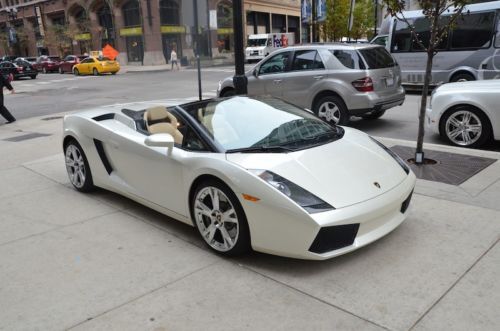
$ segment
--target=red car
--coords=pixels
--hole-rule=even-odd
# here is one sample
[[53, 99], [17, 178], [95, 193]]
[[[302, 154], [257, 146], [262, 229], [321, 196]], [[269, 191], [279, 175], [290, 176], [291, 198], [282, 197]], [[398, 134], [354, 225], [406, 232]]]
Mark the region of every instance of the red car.
[[72, 73], [74, 69], [72, 69], [74, 65], [79, 63], [84, 59], [88, 56], [86, 56], [67, 55], [64, 59], [59, 65], [59, 73], [63, 74], [64, 73], [68, 72]]
[[49, 56], [43, 55], [39, 57], [38, 57], [36, 62], [34, 66], [38, 71], [42, 71], [44, 73], [51, 72], [55, 72], [59, 70], [59, 65], [61, 61], [60, 57], [56, 56]]

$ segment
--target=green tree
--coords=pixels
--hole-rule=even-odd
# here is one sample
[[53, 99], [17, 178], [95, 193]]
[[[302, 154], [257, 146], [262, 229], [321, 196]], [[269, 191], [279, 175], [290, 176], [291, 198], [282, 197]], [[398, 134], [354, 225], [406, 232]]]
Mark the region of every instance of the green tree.
[[74, 27], [67, 24], [63, 25], [56, 24], [48, 27], [45, 31], [44, 42], [47, 47], [57, 48], [60, 56], [64, 56], [65, 54], [69, 52], [72, 46], [72, 41], [75, 35], [81, 31]]
[[[405, 22], [408, 26], [412, 34], [413, 39], [427, 54], [426, 68], [419, 113], [419, 121], [415, 161], [418, 164], [423, 164], [424, 158], [423, 146], [425, 114], [427, 103], [428, 93], [432, 70], [434, 56], [438, 53], [437, 48], [439, 44], [446, 36], [450, 27], [454, 25], [456, 21], [462, 14], [465, 5], [471, 2], [468, 0], [417, 0], [420, 7], [429, 23], [429, 40], [422, 40], [420, 36], [415, 32], [415, 27], [410, 20], [405, 17], [404, 11], [406, 0], [383, 0], [384, 4], [387, 5], [388, 13], [399, 20]], [[447, 21], [439, 18], [445, 13], [448, 17]]]
[[323, 26], [324, 35], [327, 40], [336, 41], [340, 40], [343, 37], [347, 36], [348, 30], [348, 20], [349, 14], [350, 0], [327, 0], [326, 4], [327, 12], [326, 18], [325, 22]]
[[373, 0], [356, 0], [355, 5], [353, 11], [353, 22], [350, 35], [354, 40], [360, 39], [364, 37], [368, 37], [369, 32], [373, 29], [374, 19], [374, 9]]

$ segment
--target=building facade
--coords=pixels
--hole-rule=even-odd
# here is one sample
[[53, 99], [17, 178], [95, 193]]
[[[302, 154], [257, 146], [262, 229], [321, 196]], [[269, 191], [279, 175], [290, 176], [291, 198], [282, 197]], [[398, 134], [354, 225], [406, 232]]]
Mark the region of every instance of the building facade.
[[[192, 59], [197, 48], [201, 57], [215, 58], [219, 57], [232, 58], [234, 46], [232, 0], [0, 0], [0, 55], [35, 56], [43, 54], [55, 55], [76, 54], [84, 54], [94, 50], [100, 50], [105, 44], [110, 44], [120, 52], [118, 60], [125, 64], [153, 65], [164, 64], [169, 60], [171, 50], [176, 49], [179, 58]], [[300, 36], [300, 0], [249, 0], [244, 2], [244, 22], [247, 34], [273, 32], [293, 32]], [[196, 15], [198, 23], [198, 33], [196, 33]]]

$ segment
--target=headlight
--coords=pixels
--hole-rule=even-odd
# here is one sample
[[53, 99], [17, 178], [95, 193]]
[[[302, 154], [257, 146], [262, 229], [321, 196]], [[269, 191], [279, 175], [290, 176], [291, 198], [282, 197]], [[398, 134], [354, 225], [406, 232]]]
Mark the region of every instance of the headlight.
[[217, 92], [218, 91], [220, 91], [222, 86], [222, 81], [219, 81], [218, 86]]
[[401, 167], [402, 167], [406, 174], [409, 174], [410, 169], [409, 168], [404, 160], [399, 157], [398, 155], [381, 143], [372, 137], [369, 138], [382, 148], [391, 156], [396, 160]]
[[259, 50], [259, 55], [262, 55], [263, 54], [263, 50]]
[[286, 179], [272, 172], [264, 170], [248, 170], [258, 176], [267, 183], [302, 207], [309, 213], [316, 213], [335, 209], [335, 208], [306, 190]]

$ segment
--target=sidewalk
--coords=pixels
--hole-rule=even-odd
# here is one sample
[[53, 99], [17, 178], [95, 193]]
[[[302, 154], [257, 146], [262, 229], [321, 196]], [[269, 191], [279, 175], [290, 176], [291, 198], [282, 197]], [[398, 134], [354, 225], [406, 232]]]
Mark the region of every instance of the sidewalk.
[[[103, 191], [83, 195], [72, 188], [67, 178], [61, 144], [62, 114], [17, 121], [8, 125], [0, 125], [0, 320], [0, 330], [60, 330], [64, 329], [97, 330], [494, 330], [500, 329], [500, 243], [500, 161], [495, 162], [460, 185], [418, 180], [411, 206], [410, 216], [399, 228], [381, 240], [355, 252], [331, 260], [319, 262], [295, 260], [254, 253], [238, 259], [224, 259], [210, 252], [192, 228], [115, 194]], [[426, 150], [435, 150], [500, 160], [499, 153], [469, 150], [437, 145], [425, 145]], [[389, 146], [413, 146], [415, 143], [381, 138]]]

